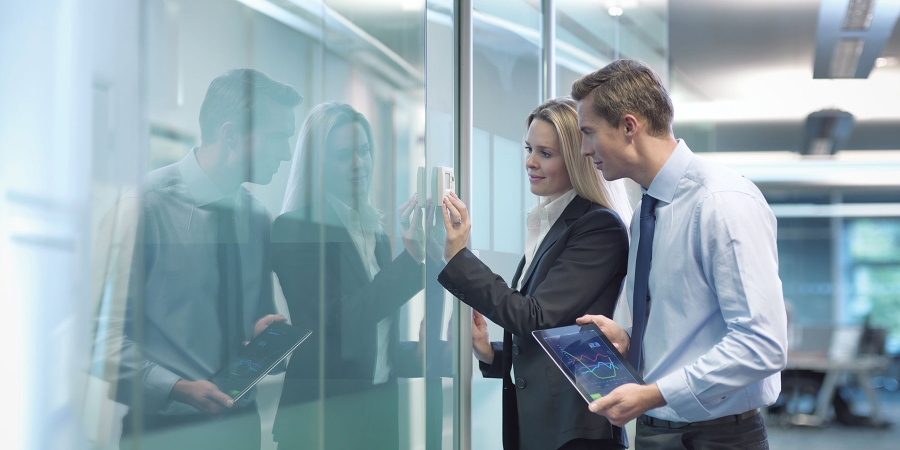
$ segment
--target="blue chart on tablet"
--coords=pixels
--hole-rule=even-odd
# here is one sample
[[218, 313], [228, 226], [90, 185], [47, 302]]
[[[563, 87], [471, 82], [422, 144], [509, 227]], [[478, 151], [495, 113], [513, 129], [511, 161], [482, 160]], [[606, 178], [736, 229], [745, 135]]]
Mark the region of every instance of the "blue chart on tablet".
[[620, 360], [618, 353], [610, 349], [606, 342], [592, 329], [582, 329], [570, 334], [543, 335], [542, 338], [558, 357], [557, 361], [561, 362], [565, 367], [592, 399], [596, 399], [606, 395], [618, 386], [628, 383], [641, 383], [633, 375], [624, 362]]

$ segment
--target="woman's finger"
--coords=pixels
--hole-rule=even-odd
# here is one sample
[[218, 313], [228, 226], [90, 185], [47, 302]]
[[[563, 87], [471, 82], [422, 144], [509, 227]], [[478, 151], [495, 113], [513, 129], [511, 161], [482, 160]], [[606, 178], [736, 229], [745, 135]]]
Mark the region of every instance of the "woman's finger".
[[444, 201], [444, 206], [445, 204], [447, 211], [447, 215], [451, 218], [449, 225], [453, 226], [454, 225], [458, 225], [461, 219], [460, 218], [461, 216], [459, 210], [451, 203], [450, 197], [446, 197]]
[[410, 220], [410, 222], [414, 224], [419, 225], [421, 221], [421, 209], [417, 207], [418, 206], [414, 203], [412, 208], [412, 212]]
[[447, 196], [447, 198], [450, 202], [457, 210], [459, 214], [458, 216], [460, 221], [464, 222], [468, 221], [468, 214], [466, 206], [455, 194]]
[[410, 199], [405, 202], [398, 208], [398, 212], [402, 213], [407, 210], [412, 203], [416, 201], [417, 194], [414, 194]]

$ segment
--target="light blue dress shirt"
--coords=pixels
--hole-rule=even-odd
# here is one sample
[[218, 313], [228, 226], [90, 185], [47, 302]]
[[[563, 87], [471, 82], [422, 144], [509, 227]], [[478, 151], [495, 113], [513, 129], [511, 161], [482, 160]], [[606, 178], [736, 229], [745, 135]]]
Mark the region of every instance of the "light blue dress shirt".
[[[167, 415], [200, 414], [196, 408], [168, 398], [178, 379], [195, 380], [207, 379], [222, 366], [223, 338], [219, 320], [217, 241], [217, 213], [209, 206], [226, 197], [202, 170], [192, 149], [180, 162], [152, 171], [139, 188], [123, 196], [107, 219], [109, 257], [103, 283], [96, 352], [104, 358], [105, 378], [112, 382], [119, 401], [133, 406], [132, 392], [136, 390], [142, 394], [142, 409], [147, 413]], [[268, 246], [272, 219], [264, 205], [242, 186], [229, 195], [235, 205], [235, 227], [240, 255], [242, 278], [244, 339], [251, 339], [255, 322], [265, 315], [275, 313], [272, 272]], [[135, 341], [135, 318], [140, 322], [143, 338]], [[248, 402], [256, 396], [253, 391], [246, 396]]]
[[[645, 413], [655, 418], [683, 422], [697, 422], [740, 413], [774, 403], [780, 391], [780, 371], [785, 367], [787, 346], [786, 314], [778, 271], [776, 240], [776, 220], [764, 197], [753, 183], [728, 168], [694, 155], [680, 139], [675, 150], [645, 192], [658, 199], [649, 283], [650, 309], [644, 340], [644, 378], [647, 383], [656, 383], [668, 405]], [[630, 247], [626, 287], [629, 304], [633, 301], [634, 273], [637, 245]], [[633, 243], [640, 240], [639, 205], [632, 221]]]

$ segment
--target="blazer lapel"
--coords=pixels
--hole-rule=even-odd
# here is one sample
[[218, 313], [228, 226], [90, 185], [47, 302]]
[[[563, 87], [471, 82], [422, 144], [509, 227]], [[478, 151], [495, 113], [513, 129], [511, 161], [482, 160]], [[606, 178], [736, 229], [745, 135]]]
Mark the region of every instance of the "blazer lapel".
[[590, 205], [591, 202], [581, 197], [576, 195], [567, 206], [548, 232], [537, 249], [529, 267], [520, 285], [520, 291], [524, 292], [524, 288], [530, 279], [541, 258], [546, 252], [562, 235], [571, 223], [575, 221], [582, 216]]
[[369, 279], [368, 271], [348, 231], [341, 220], [331, 206], [327, 204], [326, 209], [326, 223], [335, 225], [329, 227], [332, 231], [329, 241], [338, 244], [344, 257], [346, 258], [355, 273], [362, 279], [368, 281]]
[[525, 260], [524, 256], [523, 256], [514, 274], [511, 285], [512, 286], [516, 285], [517, 282], [520, 278], [521, 277], [525, 262]]

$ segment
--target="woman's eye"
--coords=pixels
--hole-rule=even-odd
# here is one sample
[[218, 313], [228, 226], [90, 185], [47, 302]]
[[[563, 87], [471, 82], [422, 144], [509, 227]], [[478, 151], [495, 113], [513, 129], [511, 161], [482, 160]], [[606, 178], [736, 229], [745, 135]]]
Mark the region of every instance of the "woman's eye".
[[544, 151], [543, 153], [542, 151], [542, 155], [544, 158], [548, 158], [552, 155], [548, 152]]
[[532, 154], [532, 148], [526, 146], [525, 149], [526, 153], [530, 154], [531, 152]]

